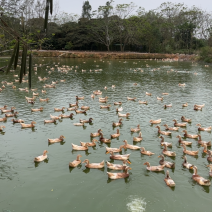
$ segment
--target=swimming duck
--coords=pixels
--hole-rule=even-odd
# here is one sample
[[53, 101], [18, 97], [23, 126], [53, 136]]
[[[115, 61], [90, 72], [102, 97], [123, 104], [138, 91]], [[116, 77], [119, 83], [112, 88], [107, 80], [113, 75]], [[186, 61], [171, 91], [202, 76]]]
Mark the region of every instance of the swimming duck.
[[120, 136], [119, 129], [117, 129], [117, 133], [113, 134], [111, 134], [111, 138], [118, 138]]
[[198, 138], [198, 143], [203, 145], [204, 144], [208, 146], [211, 146], [211, 141], [208, 142], [204, 141], [201, 140], [201, 136], [202, 135], [198, 134], [199, 140]]
[[151, 96], [153, 94], [146, 92], [146, 95]]
[[163, 97], [157, 97], [157, 100], [163, 101]]
[[141, 104], [146, 104], [147, 106], [148, 102], [146, 101], [138, 101], [140, 105]]
[[183, 107], [187, 107], [188, 105], [188, 103], [186, 103], [181, 106]]
[[141, 149], [141, 154], [142, 154], [150, 156], [156, 154], [150, 151], [146, 151], [144, 147], [139, 148]]
[[78, 107], [78, 102], [77, 100], [75, 104], [73, 104], [69, 103], [69, 106], [72, 107]]
[[70, 115], [61, 114], [60, 117], [63, 118], [73, 118], [74, 114], [72, 113], [68, 114]]
[[84, 122], [80, 123], [73, 123], [74, 126], [84, 126]]
[[202, 110], [202, 107], [200, 107], [194, 106], [194, 110], [199, 111], [197, 110]]
[[209, 176], [212, 177], [212, 164], [210, 164], [206, 166], [209, 167], [210, 171], [209, 169]]
[[161, 142], [160, 140], [161, 145], [164, 144], [166, 144], [167, 147], [172, 147], [172, 143], [166, 142], [164, 142], [164, 137], [163, 136], [159, 136], [160, 139], [161, 137]]
[[108, 139], [104, 138], [102, 133], [100, 133], [100, 137], [99, 140], [104, 143], [111, 143], [111, 139]]
[[162, 93], [162, 95], [169, 95], [169, 93]]
[[128, 160], [130, 155], [131, 154], [119, 155], [121, 154], [114, 155], [114, 152], [112, 151], [105, 153], [108, 154], [110, 153], [110, 159], [117, 160]]
[[187, 134], [187, 131], [185, 130], [183, 130], [184, 134], [184, 137], [191, 138], [195, 138], [193, 139], [198, 138], [198, 135]]
[[78, 114], [83, 114], [81, 113], [86, 114], [86, 110], [76, 110], [74, 111]]
[[90, 110], [90, 107], [88, 106], [81, 106], [81, 110]]
[[183, 116], [182, 115], [181, 120], [184, 122], [186, 122], [191, 123], [192, 121], [192, 119], [188, 119]]
[[97, 137], [101, 135], [99, 134], [103, 131], [100, 129], [98, 129], [97, 133], [92, 133], [91, 132], [90, 137]]
[[133, 137], [133, 141], [135, 142], [139, 142], [143, 139], [141, 135], [142, 135], [140, 131], [139, 134], [139, 136], [137, 137]]
[[167, 186], [171, 187], [175, 187], [175, 183], [171, 178], [169, 174], [169, 173], [168, 169], [166, 172], [166, 176], [164, 180], [167, 185]]
[[162, 144], [163, 147], [164, 145], [164, 148], [162, 152], [163, 154], [171, 157], [175, 157], [176, 155], [176, 153], [171, 151], [168, 151], [167, 149], [167, 145], [166, 144]]
[[85, 146], [87, 143], [87, 146], [91, 147], [96, 146], [96, 143], [94, 143], [99, 141], [95, 139], [92, 139], [92, 142], [86, 142], [88, 143], [82, 142], [80, 141], [81, 146]]
[[185, 144], [181, 144], [181, 145], [183, 148], [183, 152], [186, 154], [194, 156], [194, 155], [198, 155], [199, 150], [195, 151], [190, 151], [186, 149], [186, 145]]
[[194, 107], [202, 108], [206, 105], [205, 104], [199, 105], [195, 104]]
[[212, 151], [209, 151], [208, 149], [207, 153], [209, 156], [207, 158], [208, 162], [212, 162]]
[[165, 166], [165, 165], [154, 166], [150, 166], [150, 163], [148, 162], [144, 162], [146, 163], [142, 164], [148, 166], [145, 168], [149, 171], [154, 171], [158, 172], [159, 171], [163, 171]]
[[34, 162], [39, 162], [44, 161], [47, 157], [47, 155], [48, 151], [46, 150], [44, 150], [43, 155], [41, 155], [37, 157], [34, 158]]
[[12, 108], [10, 110], [2, 109], [1, 110], [2, 113], [15, 112], [13, 111], [17, 108], [13, 107], [10, 107]]
[[44, 124], [49, 123], [56, 123], [56, 120], [54, 119], [50, 120], [44, 120]]
[[171, 132], [167, 132], [163, 131], [160, 130], [160, 126], [156, 126], [157, 129], [158, 127], [158, 134], [168, 135], [169, 137], [171, 134]]
[[93, 119], [94, 118], [89, 118], [89, 120], [84, 120], [80, 119], [80, 123], [92, 123]]
[[182, 157], [184, 158], [184, 163], [183, 161], [182, 166], [188, 169], [192, 169], [192, 167], [193, 165], [187, 162], [187, 157], [186, 156]]
[[80, 100], [84, 100], [84, 97], [80, 97], [76, 96], [76, 101]]
[[16, 117], [18, 113], [19, 112], [15, 112], [12, 114], [7, 114], [6, 112], [5, 117]]
[[122, 141], [125, 143], [125, 147], [129, 149], [136, 150], [141, 149], [141, 147], [133, 145], [128, 144], [127, 140]]
[[126, 166], [126, 162], [127, 163], [131, 164], [132, 163], [127, 160], [124, 160], [123, 163], [123, 165], [119, 164], [114, 164], [107, 161], [106, 160], [107, 168], [115, 170], [124, 170]]
[[131, 101], [135, 101], [136, 99], [136, 97], [133, 98], [127, 97], [127, 100]]
[[184, 145], [188, 146], [192, 145], [192, 142], [184, 141], [182, 140], [180, 135], [179, 135], [175, 138], [179, 138], [178, 143], [179, 141], [179, 145], [182, 144], [186, 144]]
[[36, 98], [36, 96], [31, 97], [33, 98], [29, 97], [26, 97], [25, 95], [25, 99], [28, 100], [33, 100], [33, 102]]
[[6, 110], [7, 109], [7, 105], [3, 106], [5, 107], [0, 107], [0, 110]]
[[109, 100], [105, 99], [99, 99], [99, 102], [101, 103], [105, 103]]
[[164, 107], [165, 109], [169, 107], [172, 107], [172, 103], [167, 105], [165, 103]]
[[83, 146], [79, 146], [72, 143], [72, 148], [73, 150], [84, 151], [88, 150], [88, 145], [86, 144]]
[[0, 126], [0, 132], [4, 130], [2, 129], [7, 127], [4, 126]]
[[61, 118], [61, 115], [57, 116], [54, 116], [50, 114], [51, 119], [56, 119], [57, 120]]
[[192, 178], [192, 179], [201, 185], [208, 186], [210, 186], [211, 182], [210, 184], [210, 180], [208, 180], [202, 177], [197, 174], [197, 167], [196, 166], [192, 166], [192, 167], [194, 171]]
[[150, 123], [153, 124], [157, 124], [161, 123], [161, 119], [157, 119], [159, 120], [150, 120]]
[[180, 83], [177, 85], [182, 86], [184, 87], [185, 85], [185, 83], [182, 84]]
[[198, 127], [198, 131], [211, 131], [212, 127], [211, 126], [206, 128], [201, 127], [201, 124], [197, 124], [195, 125], [200, 127]]
[[104, 166], [104, 160], [100, 163], [90, 163], [88, 159], [85, 160], [81, 163], [85, 163], [86, 164], [85, 167], [90, 168], [103, 168]]
[[126, 117], [130, 116], [130, 113], [123, 114], [119, 113], [118, 112], [118, 116], [122, 117]]
[[187, 123], [178, 123], [176, 119], [172, 120], [174, 121], [174, 126], [177, 127], [186, 127]]
[[123, 103], [121, 102], [114, 102], [114, 105], [121, 105]]
[[63, 107], [61, 108], [54, 108], [54, 111], [57, 112], [63, 111], [67, 108]]
[[32, 92], [37, 91], [37, 89], [36, 87], [35, 89], [31, 89], [31, 91], [34, 91]]
[[13, 119], [10, 121], [13, 121], [13, 123], [24, 123], [24, 120], [21, 119], [17, 120]]
[[112, 105], [100, 105], [100, 109], [109, 109], [111, 106]]
[[116, 112], [120, 112], [123, 111], [123, 107], [119, 107], [121, 108], [116, 108]]
[[42, 102], [48, 102], [49, 100], [49, 98], [43, 99], [39, 98], [39, 101]]
[[141, 125], [137, 125], [137, 128], [131, 128], [131, 130], [129, 131], [133, 132], [137, 132], [141, 131], [140, 126]]
[[73, 111], [77, 110], [77, 107], [70, 107], [72, 108], [67, 108], [67, 111]]
[[65, 137], [62, 135], [58, 138], [54, 139], [48, 139], [48, 142], [51, 143], [55, 143], [62, 142], [63, 141]]
[[43, 111], [43, 107], [39, 107], [41, 108], [35, 109], [32, 108], [31, 110], [32, 112]]
[[103, 93], [99, 90], [97, 90], [92, 92], [96, 95], [101, 95]]
[[39, 96], [39, 93], [34, 93], [33, 91], [33, 96]]
[[7, 121], [7, 117], [2, 117], [4, 118], [0, 118], [0, 122], [6, 122]]
[[122, 145], [118, 148], [112, 148], [106, 147], [106, 151], [109, 152], [111, 151], [116, 152], [121, 152], [123, 148], [126, 149], [127, 148], [126, 145], [127, 144], [123, 145]]
[[179, 127], [168, 127], [168, 125], [167, 124], [163, 125], [166, 127], [166, 130], [177, 131], [178, 131]]
[[77, 166], [81, 163], [80, 157], [83, 157], [79, 154], [78, 153], [76, 160], [73, 161], [69, 163], [69, 167], [73, 167], [73, 168]]
[[118, 120], [120, 121], [117, 123], [114, 122], [112, 125], [113, 127], [120, 126], [122, 125], [122, 121], [123, 119], [122, 118]]
[[212, 151], [211, 151], [207, 149], [207, 145], [204, 143], [200, 146], [204, 147], [203, 152], [204, 153], [208, 154], [209, 151], [212, 155]]
[[159, 155], [158, 158], [162, 158], [159, 162], [160, 165], [164, 165], [168, 168], [175, 168], [175, 163], [170, 163], [172, 162], [166, 161], [164, 159], [164, 155]]
[[119, 179], [129, 177], [128, 169], [129, 171], [131, 168], [127, 166], [124, 166], [124, 173], [115, 173], [107, 172], [109, 178], [112, 179]]

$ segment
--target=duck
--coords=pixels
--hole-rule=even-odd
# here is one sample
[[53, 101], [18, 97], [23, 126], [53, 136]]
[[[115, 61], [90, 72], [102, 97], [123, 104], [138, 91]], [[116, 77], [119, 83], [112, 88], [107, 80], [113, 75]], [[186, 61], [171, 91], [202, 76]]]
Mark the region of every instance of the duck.
[[130, 156], [130, 154], [120, 155], [121, 154], [114, 155], [114, 152], [112, 151], [108, 152], [105, 153], [108, 154], [110, 153], [110, 159], [117, 160], [128, 160]]
[[152, 93], [146, 92], [145, 94], [149, 96], [152, 96]]
[[166, 103], [164, 106], [165, 109], [169, 107], [172, 107], [172, 103], [167, 105]]
[[31, 97], [33, 98], [29, 97], [26, 97], [25, 95], [25, 99], [28, 100], [33, 100], [33, 102], [36, 98], [36, 96]]
[[108, 99], [107, 95], [106, 97], [99, 97], [100, 102], [102, 100], [103, 101]]
[[102, 133], [100, 133], [100, 136], [99, 141], [103, 142], [104, 143], [111, 143], [111, 139], [108, 139], [104, 138]]
[[33, 91], [33, 96], [39, 96], [39, 93], [34, 93]]
[[31, 124], [27, 124], [21, 123], [21, 127], [24, 128], [34, 128], [35, 127], [34, 123], [35, 124], [37, 123], [34, 121], [32, 121]]
[[128, 149], [135, 150], [141, 149], [141, 147], [133, 145], [128, 144], [127, 140], [122, 141], [125, 143], [125, 147]]
[[4, 118], [0, 118], [0, 122], [6, 122], [7, 121], [7, 117], [2, 117]]
[[112, 105], [100, 105], [100, 109], [109, 109], [111, 106]]
[[111, 151], [116, 152], [121, 152], [123, 148], [126, 149], [127, 149], [126, 144], [124, 145], [122, 145], [118, 148], [112, 148], [106, 147], [106, 151], [109, 152]]
[[121, 108], [116, 108], [116, 112], [120, 112], [123, 111], [123, 107], [119, 107]]
[[203, 149], [203, 153], [209, 154], [208, 153], [209, 151], [212, 155], [212, 151], [208, 150], [207, 148], [207, 144], [204, 143], [200, 146], [205, 147]]
[[202, 145], [204, 144], [208, 146], [211, 146], [211, 141], [208, 142], [204, 141], [201, 140], [201, 136], [202, 135], [198, 134], [199, 140], [198, 138], [198, 143]]
[[12, 123], [24, 123], [24, 120], [20, 119], [16, 120], [14, 119], [10, 120], [14, 122]]
[[164, 141], [164, 137], [163, 136], [159, 136], [160, 139], [161, 137], [161, 142], [160, 140], [161, 145], [164, 144], [166, 144], [167, 147], [172, 147], [172, 143], [166, 142]]
[[57, 112], [63, 111], [67, 108], [63, 107], [61, 108], [54, 108], [54, 111]]
[[67, 108], [67, 111], [73, 111], [77, 110], [77, 107], [70, 107], [72, 108]]
[[121, 102], [114, 102], [114, 105], [121, 105], [123, 103]]
[[78, 114], [86, 114], [86, 110], [76, 110], [74, 111]]
[[85, 167], [90, 168], [103, 168], [104, 166], [104, 160], [100, 163], [90, 163], [88, 159], [85, 160], [81, 163], [85, 163], [86, 164]]
[[132, 98], [131, 97], [127, 97], [127, 100], [132, 101], [136, 101], [136, 97]]
[[128, 166], [124, 166], [124, 172], [122, 173], [117, 173], [107, 172], [109, 178], [112, 179], [118, 179], [130, 177], [129, 176], [128, 170], [130, 170], [132, 169]]
[[105, 99], [99, 99], [99, 102], [101, 103], [105, 103], [109, 100]]
[[81, 124], [82, 123], [92, 123], [93, 119], [94, 118], [88, 118], [90, 119], [86, 120], [81, 119], [79, 120]]
[[166, 130], [174, 131], [178, 131], [179, 129], [179, 127], [168, 127], [168, 125], [166, 125], [168, 124], [162, 125], [166, 127]]
[[137, 128], [131, 128], [130, 131], [133, 132], [137, 132], [141, 131], [140, 126], [141, 125], [137, 125]]
[[193, 165], [187, 162], [187, 157], [185, 155], [183, 158], [184, 160], [182, 164], [182, 166], [188, 169], [192, 169], [192, 167]]
[[139, 101], [141, 100], [137, 101], [140, 103], [138, 104], [146, 104], [147, 106], [148, 102], [146, 101]]
[[184, 122], [186, 122], [191, 123], [192, 121], [192, 119], [188, 119], [183, 116], [182, 115], [181, 120]]
[[42, 94], [46, 94], [46, 90], [42, 90]]
[[169, 93], [162, 93], [162, 95], [169, 95]]
[[30, 90], [34, 92], [37, 91], [37, 88], [33, 89]]
[[119, 113], [118, 112], [118, 116], [123, 117], [129, 117], [130, 115], [130, 113], [123, 114]]
[[84, 126], [84, 122], [80, 123], [73, 123], [74, 126]]
[[123, 163], [123, 165], [119, 164], [114, 164], [107, 161], [106, 160], [107, 168], [115, 170], [124, 170], [126, 166], [126, 162], [127, 163], [131, 164], [132, 163], [127, 160], [124, 160]]
[[182, 103], [182, 107], [187, 107], [188, 105], [188, 103], [184, 103], [183, 105]]
[[40, 162], [44, 161], [47, 157], [47, 155], [48, 151], [46, 150], [44, 150], [43, 155], [38, 156], [34, 158], [34, 162]]
[[157, 97], [157, 100], [163, 101], [163, 97]]
[[166, 144], [162, 144], [163, 147], [164, 145], [164, 148], [162, 152], [163, 154], [171, 157], [175, 157], [176, 155], [176, 153], [171, 151], [168, 151], [167, 149], [167, 145]]
[[141, 153], [142, 154], [150, 156], [156, 154], [150, 151], [145, 150], [145, 148], [143, 147], [139, 148], [142, 150], [140, 151]]
[[69, 103], [69, 107], [78, 107], [78, 102], [77, 100], [75, 104], [73, 104]]
[[202, 107], [200, 107], [194, 106], [194, 110], [199, 111], [197, 110], [202, 110]]
[[56, 119], [57, 120], [61, 118], [61, 115], [57, 116], [54, 116], [50, 114], [50, 118], [52, 119]]
[[209, 167], [209, 176], [212, 177], [212, 164], [210, 164], [206, 166]]
[[103, 131], [100, 129], [98, 129], [97, 133], [90, 133], [90, 137], [99, 137], [101, 132]]
[[198, 184], [206, 186], [210, 186], [211, 182], [210, 184], [210, 180], [208, 180], [202, 177], [197, 174], [197, 167], [196, 166], [192, 166], [192, 167], [194, 171], [192, 178], [192, 179], [198, 183]]
[[15, 112], [13, 111], [17, 108], [14, 107], [10, 107], [12, 108], [10, 110], [2, 109], [1, 110], [2, 114], [3, 113]]
[[62, 114], [59, 116], [62, 118], [73, 118], [74, 114], [72, 113], [68, 114], [70, 115]]
[[167, 186], [171, 187], [175, 187], [175, 183], [171, 178], [169, 174], [169, 173], [168, 169], [166, 172], [166, 176], [165, 176], [164, 180], [167, 185]]
[[193, 156], [198, 155], [199, 150], [195, 151], [190, 151], [186, 149], [186, 145], [185, 144], [181, 144], [182, 148], [183, 146], [183, 151], [185, 154], [192, 155]]
[[135, 142], [139, 142], [142, 141], [143, 137], [142, 139], [142, 134], [143, 133], [139, 132], [139, 136], [137, 137], [133, 137], [133, 141]]
[[87, 146], [91, 147], [96, 146], [96, 142], [98, 142], [98, 140], [94, 139], [92, 139], [92, 142], [86, 142], [88, 143], [82, 142], [80, 141], [81, 146], [85, 146], [87, 143]]
[[184, 83], [182, 84], [180, 83], [177, 85], [185, 87], [183, 86], [187, 85]]
[[39, 101], [42, 102], [49, 102], [49, 98], [43, 99], [39, 98]]
[[88, 106], [81, 106], [81, 110], [90, 110], [90, 107]]
[[182, 140], [180, 135], [179, 135], [175, 138], [179, 138], [178, 143], [179, 141], [179, 145], [182, 144], [186, 144], [184, 145], [188, 146], [192, 145], [192, 142], [184, 141]]
[[200, 127], [198, 127], [198, 131], [211, 131], [212, 127], [211, 126], [209, 127], [204, 128], [200, 126], [202, 125], [201, 124], [197, 124], [195, 125]]
[[119, 129], [117, 129], [117, 133], [113, 134], [111, 134], [111, 138], [118, 138], [120, 136]]
[[32, 112], [43, 111], [43, 107], [39, 107], [41, 108], [35, 109], [32, 108], [31, 110]]
[[159, 162], [160, 165], [165, 165], [165, 167], [170, 168], [175, 168], [175, 163], [174, 163], [167, 161], [164, 160], [164, 155], [159, 155], [158, 158], [162, 158]]
[[149, 171], [156, 171], [154, 172], [163, 171], [165, 166], [165, 165], [154, 166], [150, 166], [150, 163], [148, 162], [144, 162], [146, 163], [142, 164], [148, 166], [145, 168]]
[[14, 117], [18, 116], [16, 115], [20, 113], [17, 112], [12, 113], [14, 114], [7, 114], [6, 112], [5, 117]]
[[104, 89], [107, 90], [107, 87], [105, 85]]
[[112, 125], [113, 127], [120, 126], [122, 125], [122, 121], [123, 119], [122, 118], [118, 120], [120, 121], [115, 123], [114, 121]]
[[177, 127], [186, 127], [187, 123], [178, 123], [176, 119], [172, 120], [174, 121], [174, 126]]
[[97, 90], [92, 92], [96, 95], [101, 95], [103, 93], [99, 90]]
[[160, 130], [160, 126], [156, 126], [157, 129], [158, 127], [158, 134], [168, 135], [169, 137], [171, 134], [171, 132], [167, 132], [163, 131]]
[[73, 168], [77, 166], [81, 163], [80, 157], [83, 157], [79, 154], [78, 153], [76, 160], [73, 161], [69, 163], [69, 167], [72, 167]]
[[149, 122], [152, 124], [157, 124], [161, 123], [161, 119], [157, 119], [159, 120], [150, 120]]
[[113, 90], [116, 86], [114, 85], [113, 85], [111, 86]]
[[2, 129], [7, 127], [4, 126], [0, 126], [0, 132], [4, 130]]
[[4, 107], [0, 107], [0, 110], [6, 110], [7, 109], [7, 105], [4, 105]]
[[187, 134], [187, 130], [183, 130], [184, 133], [184, 137], [191, 138], [195, 138], [193, 139], [198, 138], [198, 135]]
[[202, 108], [206, 105], [205, 104], [199, 105], [195, 104], [194, 107], [201, 108]]
[[56, 120], [54, 119], [50, 120], [44, 120], [44, 124], [49, 123], [56, 123]]
[[48, 139], [48, 142], [51, 143], [56, 143], [61, 142], [66, 138], [62, 135], [58, 138], [52, 139]]
[[72, 143], [72, 148], [73, 150], [84, 151], [88, 150], [88, 145], [86, 144], [83, 146], [79, 146]]
[[210, 162], [212, 162], [212, 152], [208, 150], [207, 153], [209, 156], [207, 157], [207, 161]]
[[80, 100], [84, 100], [84, 97], [80, 97], [76, 96], [76, 101]]

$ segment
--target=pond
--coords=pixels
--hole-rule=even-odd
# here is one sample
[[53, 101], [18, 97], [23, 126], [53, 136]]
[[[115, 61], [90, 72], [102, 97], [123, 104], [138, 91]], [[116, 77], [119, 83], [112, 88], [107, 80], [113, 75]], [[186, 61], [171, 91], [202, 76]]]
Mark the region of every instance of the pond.
[[[211, 187], [201, 186], [192, 179], [193, 171], [182, 167], [184, 152], [178, 142], [177, 135], [183, 135], [184, 128], [191, 134], [201, 133], [203, 141], [211, 141], [211, 132], [198, 132], [196, 124], [201, 123], [204, 128], [212, 125], [211, 113], [212, 91], [212, 71], [210, 67], [190, 62], [177, 62], [150, 60], [113, 60], [85, 59], [39, 58], [33, 61], [42, 67], [38, 67], [37, 75], [33, 70], [32, 88], [36, 88], [40, 96], [36, 98], [34, 106], [26, 102], [25, 96], [32, 97], [32, 92], [27, 93], [17, 89], [27, 87], [27, 83], [14, 83], [16, 90], [7, 85], [0, 94], [0, 108], [6, 104], [9, 108], [14, 106], [19, 113], [18, 118], [23, 119], [26, 124], [36, 121], [34, 129], [23, 129], [20, 124], [13, 124], [10, 117], [5, 123], [0, 123], [6, 127], [0, 135], [0, 211], [32, 212], [83, 211], [101, 212], [112, 211], [173, 211], [178, 212], [209, 211], [212, 196]], [[87, 169], [84, 163], [75, 168], [69, 168], [69, 162], [75, 160], [78, 153], [82, 155], [81, 160], [89, 159], [91, 163], [98, 163], [103, 160], [121, 164], [123, 162], [110, 160], [105, 147], [118, 147], [124, 144], [122, 140], [127, 140], [129, 144], [137, 145], [155, 153], [153, 156], [142, 155], [139, 150], [122, 149], [122, 154], [130, 154], [131, 168], [129, 177], [125, 179], [112, 180], [108, 179], [107, 171], [116, 172], [106, 168], [98, 169]], [[181, 116], [192, 119], [192, 123], [188, 123], [186, 127], [172, 132], [172, 136], [164, 136], [166, 142], [171, 142], [173, 147], [167, 149], [176, 152], [176, 158], [165, 156], [165, 160], [175, 163], [175, 169], [169, 169], [170, 176], [177, 184], [173, 190], [164, 183], [165, 172], [169, 168], [165, 168], [163, 172], [148, 172], [144, 164], [147, 160], [153, 166], [159, 165], [160, 156], [163, 148], [160, 144], [160, 139], [155, 125], [150, 125], [150, 120], [162, 119], [160, 126], [164, 130], [164, 124], [173, 127], [173, 118], [181, 122]], [[50, 119], [50, 115], [58, 115], [62, 112], [55, 112], [54, 108], [68, 108], [70, 103], [76, 103], [76, 96], [84, 96], [85, 100], [79, 100], [79, 106], [91, 106], [86, 115], [74, 113], [73, 119], [61, 119], [55, 124], [44, 124], [44, 120]], [[187, 147], [188, 150], [200, 150], [197, 157], [187, 155], [188, 162], [198, 167], [198, 174], [209, 180], [207, 155], [202, 153], [203, 148], [198, 144], [197, 139], [186, 139], [187, 141], [192, 141], [192, 147]], [[112, 140], [110, 145], [98, 142], [95, 147], [89, 147], [88, 151], [78, 151], [72, 150], [72, 143], [80, 146], [80, 142], [91, 142], [90, 134], [102, 129], [105, 138], [110, 138], [111, 134], [116, 133], [116, 128], [120, 128], [120, 137]], [[123, 113], [131, 113], [128, 118], [123, 117], [123, 126], [113, 128], [112, 123], [120, 120], [116, 111], [117, 106], [113, 104], [117, 101], [122, 101]], [[133, 143], [133, 138], [139, 133], [131, 133], [129, 128], [134, 128], [140, 123], [143, 140], [137, 143]], [[99, 102], [99, 96], [90, 97], [94, 90], [102, 90], [102, 97], [109, 96], [106, 104]], [[0, 73], [1, 81], [14, 82], [16, 71], [7, 75]], [[34, 163], [34, 158], [42, 154], [44, 150], [48, 151], [48, 159], [40, 163]], [[60, 134], [65, 136], [64, 142], [48, 145], [48, 138], [59, 138]], [[82, 126], [74, 126], [73, 123], [78, 123], [80, 119], [88, 119], [93, 117], [93, 123]], [[45, 88], [46, 94], [41, 94], [44, 84], [51, 84], [52, 81], [59, 81], [55, 88]], [[193, 109], [194, 104], [206, 104], [200, 112]], [[44, 107], [43, 112], [31, 112], [31, 108], [39, 108]], [[111, 105], [110, 109], [100, 109], [100, 105], [107, 105]], [[49, 102], [40, 102], [38, 98], [49, 98]], [[46, 82], [39, 81], [38, 77], [48, 77]], [[147, 105], [139, 104], [138, 100], [149, 101]], [[136, 97], [136, 101], [128, 101], [126, 97]], [[157, 100], [157, 97], [162, 97], [162, 93], [170, 93], [163, 96], [163, 101]], [[163, 105], [172, 103], [172, 107], [164, 109]], [[185, 87], [180, 87], [177, 83], [186, 83]], [[182, 107], [182, 103], [188, 103], [188, 107]], [[0, 67], [4, 66], [6, 62], [2, 60]], [[150, 92], [153, 96], [147, 96], [145, 92]], [[69, 71], [63, 71], [62, 66], [70, 66], [63, 68]], [[66, 82], [59, 82], [65, 78]], [[64, 111], [68, 114], [73, 111]], [[5, 116], [1, 113], [0, 118]], [[104, 90], [105, 85], [108, 89]]]

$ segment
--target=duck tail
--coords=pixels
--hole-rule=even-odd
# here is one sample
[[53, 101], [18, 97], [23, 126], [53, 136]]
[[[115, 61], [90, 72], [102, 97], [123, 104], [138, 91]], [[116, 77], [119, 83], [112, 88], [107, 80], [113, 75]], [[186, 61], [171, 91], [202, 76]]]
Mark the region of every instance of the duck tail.
[[104, 159], [100, 164], [100, 165], [104, 165]]

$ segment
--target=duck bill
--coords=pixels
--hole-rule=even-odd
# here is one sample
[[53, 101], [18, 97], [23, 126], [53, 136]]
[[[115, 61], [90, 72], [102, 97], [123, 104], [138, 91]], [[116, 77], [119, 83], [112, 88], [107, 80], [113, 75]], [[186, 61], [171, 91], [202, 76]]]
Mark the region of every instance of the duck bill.
[[127, 160], [127, 163], [130, 164], [131, 164], [131, 162]]
[[106, 154], [109, 154], [111, 152], [106, 152]]
[[205, 150], [202, 152], [207, 153], [207, 151]]

